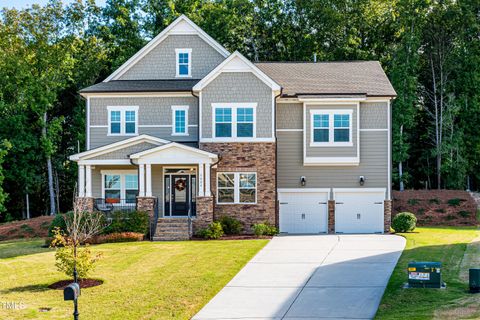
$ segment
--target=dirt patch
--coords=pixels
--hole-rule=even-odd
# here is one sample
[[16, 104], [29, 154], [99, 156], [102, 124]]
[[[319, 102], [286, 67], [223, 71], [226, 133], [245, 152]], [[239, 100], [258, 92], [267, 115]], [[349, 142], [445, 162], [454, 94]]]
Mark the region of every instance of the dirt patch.
[[[80, 288], [86, 288], [93, 287], [101, 285], [104, 281], [103, 280], [95, 279], [83, 279], [79, 281]], [[62, 290], [74, 281], [70, 280], [72, 279], [68, 280], [62, 280], [54, 283], [48, 286], [50, 289], [61, 290]]]
[[50, 216], [41, 216], [28, 220], [24, 220], [11, 222], [0, 224], [0, 241], [5, 240], [21, 239], [24, 238], [47, 237], [50, 224], [54, 217]]
[[475, 201], [468, 192], [460, 190], [407, 190], [402, 192], [398, 191], [393, 191], [393, 215], [405, 211], [414, 213], [417, 218], [417, 225], [422, 226], [473, 226], [477, 225], [477, 220], [476, 216], [477, 210], [477, 205]]

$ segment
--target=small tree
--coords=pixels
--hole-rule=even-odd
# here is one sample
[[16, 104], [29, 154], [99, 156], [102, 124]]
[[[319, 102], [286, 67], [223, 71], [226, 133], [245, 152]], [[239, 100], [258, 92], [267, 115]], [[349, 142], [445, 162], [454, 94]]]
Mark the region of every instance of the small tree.
[[[81, 245], [94, 236], [100, 233], [105, 226], [103, 214], [100, 212], [88, 212], [84, 210], [87, 199], [83, 198], [77, 198], [74, 203], [73, 214], [68, 215], [64, 215], [66, 230], [66, 237], [58, 230], [55, 231], [55, 238], [52, 244], [54, 246], [61, 247], [57, 249], [56, 257], [57, 261], [56, 265], [59, 270], [64, 272], [68, 275], [73, 275], [74, 282], [78, 282], [78, 275], [82, 278], [86, 277], [87, 273], [93, 268], [93, 263], [98, 260], [99, 255], [92, 257], [88, 247], [80, 248]], [[77, 266], [80, 266], [82, 272], [77, 272]]]

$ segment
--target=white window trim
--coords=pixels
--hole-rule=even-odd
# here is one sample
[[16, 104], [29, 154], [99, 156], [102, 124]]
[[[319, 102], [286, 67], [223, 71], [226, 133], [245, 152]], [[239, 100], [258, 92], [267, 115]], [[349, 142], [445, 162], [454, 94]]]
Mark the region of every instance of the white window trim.
[[[258, 176], [257, 172], [217, 172], [216, 181], [216, 203], [219, 205], [227, 205], [238, 204], [253, 205], [257, 204], [258, 190]], [[219, 202], [218, 199], [219, 199], [218, 192], [219, 188], [218, 187], [218, 176], [221, 174], [233, 174], [234, 176], [234, 202]], [[254, 174], [255, 176], [255, 202], [240, 202], [240, 180], [239, 178], [240, 174]], [[231, 188], [227, 188], [225, 189], [229, 189]]]
[[[107, 106], [108, 120], [108, 127], [107, 136], [138, 136], [138, 128], [139, 126], [138, 121], [139, 115], [138, 117], [138, 112], [139, 106]], [[135, 133], [125, 133], [126, 121], [126, 111], [135, 111]], [[111, 111], [120, 111], [120, 133], [111, 133]]]
[[[171, 106], [172, 114], [172, 136], [188, 136], [189, 134], [189, 124], [188, 120], [189, 114], [189, 107], [188, 105], [184, 105], [182, 106]], [[185, 111], [185, 132], [182, 133], [174, 131], [176, 130], [175, 123], [176, 123], [175, 114], [177, 110], [180, 110]]]
[[[188, 77], [192, 77], [191, 73], [192, 63], [192, 49], [190, 48], [184, 48], [182, 49], [175, 49], [176, 57], [176, 77], [183, 78]], [[179, 54], [182, 53], [188, 53], [189, 60], [188, 65], [188, 74], [186, 75], [180, 75], [179, 72]]]
[[[125, 180], [125, 175], [138, 175], [138, 172], [135, 170], [101, 170], [102, 184], [102, 198], [105, 199], [105, 176], [108, 175], [119, 175], [120, 177], [120, 199], [126, 199], [126, 195]], [[140, 183], [137, 179], [137, 191], [138, 193], [140, 187], [139, 183]]]
[[[353, 120], [352, 116], [354, 111], [350, 109], [334, 110], [312, 109], [310, 111], [310, 147], [352, 147], [353, 145], [352, 134]], [[349, 115], [349, 142], [334, 142], [334, 115]], [[329, 115], [329, 128], [328, 126], [329, 134], [329, 142], [314, 142], [314, 115]]]
[[[233, 141], [238, 142], [251, 141], [256, 138], [256, 125], [257, 103], [212, 103], [212, 136], [211, 140], [215, 142], [226, 142]], [[216, 137], [216, 125], [215, 116], [217, 108], [228, 108], [232, 109], [232, 137]], [[253, 137], [237, 137], [237, 108], [253, 108]]]

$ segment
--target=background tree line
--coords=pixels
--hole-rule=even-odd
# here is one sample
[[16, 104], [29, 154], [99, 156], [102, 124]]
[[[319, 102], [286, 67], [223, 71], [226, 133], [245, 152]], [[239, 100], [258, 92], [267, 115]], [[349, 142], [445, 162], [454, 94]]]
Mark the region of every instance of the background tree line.
[[77, 93], [79, 89], [100, 82], [183, 12], [230, 51], [238, 50], [253, 61], [311, 61], [315, 53], [319, 61], [342, 60], [380, 60], [398, 94], [393, 106], [393, 147], [395, 188], [431, 188], [476, 189], [480, 181], [480, 136], [478, 129], [480, 116], [480, 0], [147, 0], [107, 0], [105, 7], [98, 7], [93, 0], [79, 1], [66, 5], [59, 0], [51, 0], [48, 5], [30, 7], [22, 10], [2, 9], [0, 20], [0, 167], [0, 209], [3, 213], [0, 220], [47, 214], [71, 209], [77, 173], [77, 166], [68, 160], [69, 155], [85, 149], [85, 103]]

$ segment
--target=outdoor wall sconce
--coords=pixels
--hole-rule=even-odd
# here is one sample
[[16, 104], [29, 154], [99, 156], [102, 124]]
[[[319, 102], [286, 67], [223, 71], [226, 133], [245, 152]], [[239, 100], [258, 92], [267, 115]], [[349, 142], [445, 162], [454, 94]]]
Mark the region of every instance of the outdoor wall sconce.
[[306, 177], [305, 176], [301, 176], [300, 181], [301, 185], [304, 186], [306, 185]]
[[366, 178], [365, 180], [365, 176], [360, 176], [359, 179], [359, 183], [362, 187], [364, 185]]

